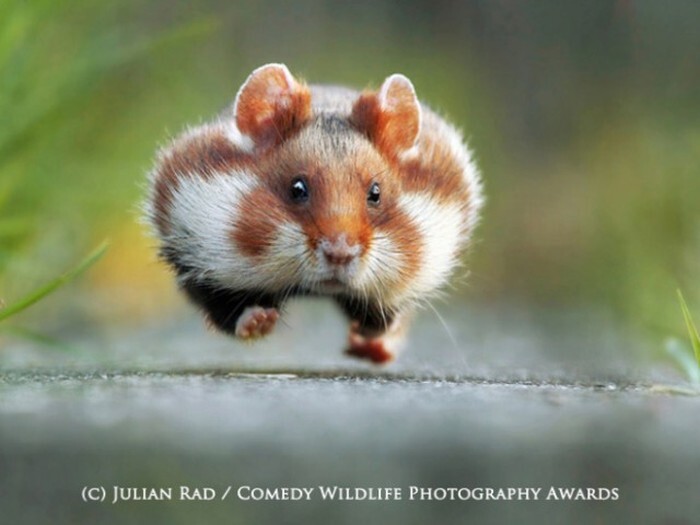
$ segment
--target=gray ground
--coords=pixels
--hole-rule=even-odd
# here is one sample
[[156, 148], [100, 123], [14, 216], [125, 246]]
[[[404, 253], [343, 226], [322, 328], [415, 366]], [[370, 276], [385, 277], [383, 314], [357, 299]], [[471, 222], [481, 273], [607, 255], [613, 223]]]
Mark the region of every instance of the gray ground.
[[[266, 343], [251, 348], [205, 332], [191, 312], [168, 325], [84, 337], [72, 343], [82, 350], [60, 354], [17, 345], [4, 348], [0, 376], [0, 509], [1, 523], [271, 523], [304, 521], [314, 523], [609, 523], [692, 524], [700, 522], [700, 453], [698, 445], [700, 397], [670, 394], [658, 385], [682, 385], [683, 377], [645, 359], [641, 345], [607, 326], [604, 315], [581, 312], [540, 315], [523, 309], [485, 313], [461, 306], [441, 307], [451, 335], [430, 311], [423, 314], [414, 327], [410, 347], [399, 362], [381, 370], [346, 359], [338, 352], [344, 340], [342, 320], [322, 302], [293, 306], [285, 326]], [[258, 487], [401, 487], [401, 501], [323, 501], [316, 491], [310, 502], [245, 502], [236, 497], [238, 486]], [[174, 487], [212, 487], [221, 495], [228, 485], [234, 488], [225, 501], [86, 503], [80, 499], [83, 486]], [[542, 488], [538, 501], [410, 501], [409, 487]], [[549, 488], [618, 488], [618, 501], [546, 501]]]

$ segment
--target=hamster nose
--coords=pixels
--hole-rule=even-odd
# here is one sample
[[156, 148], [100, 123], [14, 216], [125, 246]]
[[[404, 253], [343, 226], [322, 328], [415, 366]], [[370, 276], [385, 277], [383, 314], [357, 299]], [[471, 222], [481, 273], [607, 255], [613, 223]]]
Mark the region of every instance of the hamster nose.
[[342, 238], [334, 242], [326, 241], [321, 242], [321, 250], [325, 259], [330, 265], [337, 266], [347, 266], [356, 258], [359, 252], [359, 246], [355, 245], [350, 245]]
[[323, 252], [325, 259], [332, 265], [345, 266], [351, 263], [355, 256], [351, 254], [348, 250], [344, 249], [330, 248], [326, 248]]

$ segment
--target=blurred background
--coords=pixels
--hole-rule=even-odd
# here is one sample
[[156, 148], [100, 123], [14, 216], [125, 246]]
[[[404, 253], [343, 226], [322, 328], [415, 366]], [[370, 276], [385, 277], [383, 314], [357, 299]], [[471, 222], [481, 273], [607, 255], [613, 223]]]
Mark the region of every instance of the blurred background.
[[[13, 523], [189, 523], [215, 519], [229, 523], [435, 523], [613, 523], [688, 524], [697, 522], [697, 421], [700, 368], [693, 363], [675, 290], [680, 287], [696, 317], [700, 316], [700, 2], [641, 0], [458, 1], [226, 0], [0, 0], [0, 301], [0, 406], [0, 507]], [[227, 106], [250, 71], [267, 62], [282, 62], [307, 81], [377, 87], [388, 74], [401, 71], [413, 81], [421, 98], [463, 128], [482, 169], [488, 201], [466, 268], [450, 298], [417, 317], [406, 354], [387, 370], [344, 358], [345, 321], [321, 300], [293, 304], [281, 327], [254, 348], [206, 331], [200, 317], [180, 295], [138, 217], [155, 150], [188, 125], [207, 120]], [[620, 502], [449, 503], [246, 504], [242, 502], [100, 505], [81, 502], [79, 494], [85, 484], [160, 487], [181, 485], [365, 486], [621, 487]], [[88, 271], [8, 320], [3, 315], [81, 260], [107, 238], [110, 249]], [[694, 397], [671, 396], [665, 385], [685, 385], [694, 380]], [[666, 338], [674, 336], [685, 351], [668, 356]]]
[[[700, 216], [698, 209], [700, 190], [700, 3], [691, 0], [666, 3], [649, 0], [518, 2], [502, 0], [465, 2], [305, 0], [291, 3], [261, 0], [70, 2], [4, 0], [0, 5], [0, 295], [7, 304], [71, 267], [103, 239], [110, 239], [110, 251], [82, 278], [43, 301], [12, 322], [60, 338], [106, 330], [137, 331], [179, 315], [192, 317], [139, 221], [139, 204], [156, 148], [189, 124], [205, 121], [231, 102], [249, 71], [266, 62], [285, 62], [295, 74], [312, 82], [333, 82], [359, 87], [378, 86], [387, 75], [400, 71], [413, 80], [420, 97], [464, 129], [483, 173], [488, 202], [468, 264], [470, 275], [451, 302], [479, 311], [587, 312], [647, 342], [662, 355], [662, 338], [682, 333], [683, 323], [674, 290], [682, 287], [692, 309], [700, 306]], [[3, 334], [0, 345], [13, 341], [19, 334]]]

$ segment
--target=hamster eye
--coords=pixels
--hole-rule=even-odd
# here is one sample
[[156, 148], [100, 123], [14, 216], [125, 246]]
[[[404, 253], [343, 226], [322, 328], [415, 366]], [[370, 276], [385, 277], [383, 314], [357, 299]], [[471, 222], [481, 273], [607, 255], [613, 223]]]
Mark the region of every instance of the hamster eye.
[[367, 200], [369, 204], [377, 205], [380, 201], [380, 188], [378, 183], [374, 182], [370, 187], [369, 192], [368, 190]]
[[300, 177], [296, 177], [292, 182], [290, 189], [290, 195], [291, 199], [295, 202], [300, 203], [307, 201], [309, 197], [309, 193], [307, 185], [304, 179]]

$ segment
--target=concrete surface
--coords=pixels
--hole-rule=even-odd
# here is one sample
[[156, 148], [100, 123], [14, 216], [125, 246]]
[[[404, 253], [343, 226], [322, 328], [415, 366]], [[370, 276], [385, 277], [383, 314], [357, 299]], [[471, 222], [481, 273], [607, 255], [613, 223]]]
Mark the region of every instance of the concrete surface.
[[[386, 370], [346, 360], [338, 351], [343, 341], [341, 320], [321, 303], [291, 308], [287, 326], [261, 347], [242, 348], [219, 336], [206, 334], [192, 315], [150, 328], [99, 335], [87, 333], [73, 342], [77, 351], [60, 354], [16, 344], [5, 347], [0, 375], [0, 506], [3, 523], [408, 523], [606, 523], [692, 524], [700, 522], [699, 397], [672, 394], [658, 385], [683, 385], [681, 376], [628, 350], [635, 342], [609, 328], [596, 314], [568, 313], [542, 321], [535, 314], [518, 311], [483, 314], [462, 307], [443, 317], [452, 334], [429, 312], [420, 318], [405, 358]], [[180, 486], [214, 489], [215, 501], [175, 501], [83, 502], [84, 487], [104, 487], [110, 500], [113, 487], [172, 488], [176, 500]], [[411, 486], [427, 489], [465, 488], [478, 495], [481, 489], [540, 488], [538, 501], [410, 500]], [[355, 488], [402, 488], [402, 499], [386, 501], [323, 501], [318, 486]], [[237, 490], [243, 487], [315, 489], [309, 501], [243, 501]], [[616, 488], [617, 501], [557, 501], [545, 499], [551, 488], [592, 488], [599, 495]]]

